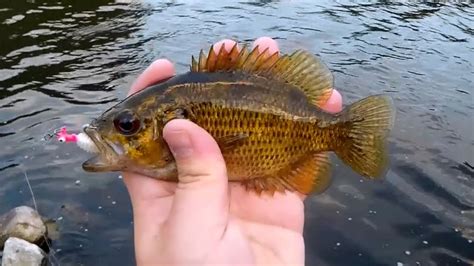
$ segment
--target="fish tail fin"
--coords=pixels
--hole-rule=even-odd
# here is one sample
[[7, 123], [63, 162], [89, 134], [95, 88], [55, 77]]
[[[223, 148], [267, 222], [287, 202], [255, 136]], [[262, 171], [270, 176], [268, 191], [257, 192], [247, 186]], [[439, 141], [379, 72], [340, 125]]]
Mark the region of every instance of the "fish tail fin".
[[344, 141], [335, 149], [335, 153], [348, 165], [355, 171], [361, 175], [372, 179], [376, 179], [385, 176], [389, 162], [386, 142], [388, 134], [393, 127], [395, 115], [395, 111], [391, 97], [380, 95], [375, 95], [363, 99], [347, 107], [341, 114], [343, 130], [341, 130]]

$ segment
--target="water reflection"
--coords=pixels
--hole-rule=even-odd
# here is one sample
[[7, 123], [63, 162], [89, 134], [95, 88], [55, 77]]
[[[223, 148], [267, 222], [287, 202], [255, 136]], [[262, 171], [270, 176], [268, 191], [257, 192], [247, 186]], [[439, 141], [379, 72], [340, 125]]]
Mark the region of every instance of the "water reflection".
[[187, 70], [191, 55], [221, 38], [233, 38], [249, 42], [264, 34], [279, 40], [283, 52], [303, 47], [319, 54], [335, 74], [336, 85], [342, 92], [347, 103], [374, 93], [386, 93], [393, 97], [398, 108], [396, 126], [391, 140], [392, 168], [384, 182], [366, 182], [337, 160], [334, 184], [326, 194], [308, 198], [305, 229], [307, 264], [338, 265], [394, 265], [398, 262], [409, 264], [466, 265], [474, 261], [473, 231], [474, 225], [474, 165], [472, 116], [474, 109], [472, 105], [474, 66], [473, 26], [474, 8], [464, 4], [416, 4], [388, 1], [364, 3], [327, 1], [316, 4], [310, 1], [255, 1], [208, 3], [170, 1], [157, 3], [153, 1], [134, 2], [106, 1], [82, 2], [60, 1], [8, 1], [0, 6], [0, 21], [4, 39], [0, 46], [0, 140], [2, 147], [0, 154], [0, 213], [20, 204], [32, 204], [22, 170], [29, 175], [41, 214], [59, 219], [61, 238], [52, 244], [62, 265], [96, 264], [99, 256], [103, 264], [133, 264], [131, 211], [126, 191], [117, 174], [92, 175], [82, 171], [80, 163], [88, 157], [71, 146], [41, 141], [44, 134], [62, 125], [77, 129], [94, 116], [124, 97], [135, 76], [156, 58], [167, 57], [174, 61], [179, 72]]

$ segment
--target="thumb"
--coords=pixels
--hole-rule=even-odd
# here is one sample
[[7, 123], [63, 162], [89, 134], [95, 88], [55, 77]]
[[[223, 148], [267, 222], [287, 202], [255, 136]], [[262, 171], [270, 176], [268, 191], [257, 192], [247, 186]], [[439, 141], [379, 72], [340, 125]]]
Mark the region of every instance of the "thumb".
[[[229, 205], [228, 182], [225, 162], [218, 145], [211, 135], [201, 127], [187, 120], [176, 119], [167, 123], [164, 129], [163, 134], [175, 159], [178, 171], [179, 182], [176, 189], [169, 219], [175, 228], [180, 228], [180, 234], [188, 237], [193, 243], [199, 243], [198, 238], [209, 239], [209, 232], [216, 232], [220, 238], [222, 231], [215, 226], [225, 228], [227, 221]], [[198, 234], [203, 234], [202, 238]]]

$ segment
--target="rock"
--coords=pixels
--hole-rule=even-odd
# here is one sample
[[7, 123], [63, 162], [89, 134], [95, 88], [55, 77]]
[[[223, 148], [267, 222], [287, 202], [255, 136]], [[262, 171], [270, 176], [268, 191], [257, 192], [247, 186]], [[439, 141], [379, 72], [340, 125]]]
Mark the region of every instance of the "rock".
[[55, 240], [59, 239], [60, 234], [59, 230], [59, 226], [55, 220], [51, 219], [45, 219], [43, 218], [44, 223], [46, 227], [47, 234], [47, 238], [51, 240]]
[[10, 237], [15, 237], [29, 241], [27, 242], [38, 244], [44, 241], [47, 231], [47, 229], [40, 215], [33, 209], [27, 206], [21, 206], [16, 208], [15, 208], [0, 217], [0, 248], [4, 246], [5, 241]]
[[25, 240], [13, 237], [10, 237], [5, 243], [3, 253], [2, 262], [1, 266], [41, 266], [46, 265], [47, 262], [46, 255], [42, 249], [37, 246], [26, 241]]

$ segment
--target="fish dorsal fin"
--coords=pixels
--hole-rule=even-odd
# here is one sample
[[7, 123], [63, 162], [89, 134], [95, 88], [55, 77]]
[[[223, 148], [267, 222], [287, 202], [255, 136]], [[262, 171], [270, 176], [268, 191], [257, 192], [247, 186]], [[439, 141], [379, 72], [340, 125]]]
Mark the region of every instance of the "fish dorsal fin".
[[215, 52], [212, 45], [207, 55], [201, 50], [198, 60], [192, 57], [191, 72], [223, 72], [240, 70], [244, 72], [251, 73], [269, 78], [281, 80], [296, 87], [304, 92], [311, 102], [318, 106], [322, 106], [329, 98], [331, 94], [334, 82], [332, 74], [326, 65], [312, 53], [302, 50], [297, 50], [293, 54], [279, 56], [278, 51], [270, 55], [268, 48], [260, 53], [257, 45], [253, 50], [249, 51], [245, 45], [240, 51], [236, 43], [229, 52], [222, 45], [219, 51]]
[[294, 54], [281, 56], [278, 61], [269, 69], [271, 74], [280, 78], [303, 91], [310, 101], [320, 107], [325, 104], [331, 95], [334, 81], [332, 74], [325, 64], [310, 52], [302, 50], [298, 50], [293, 53]]

